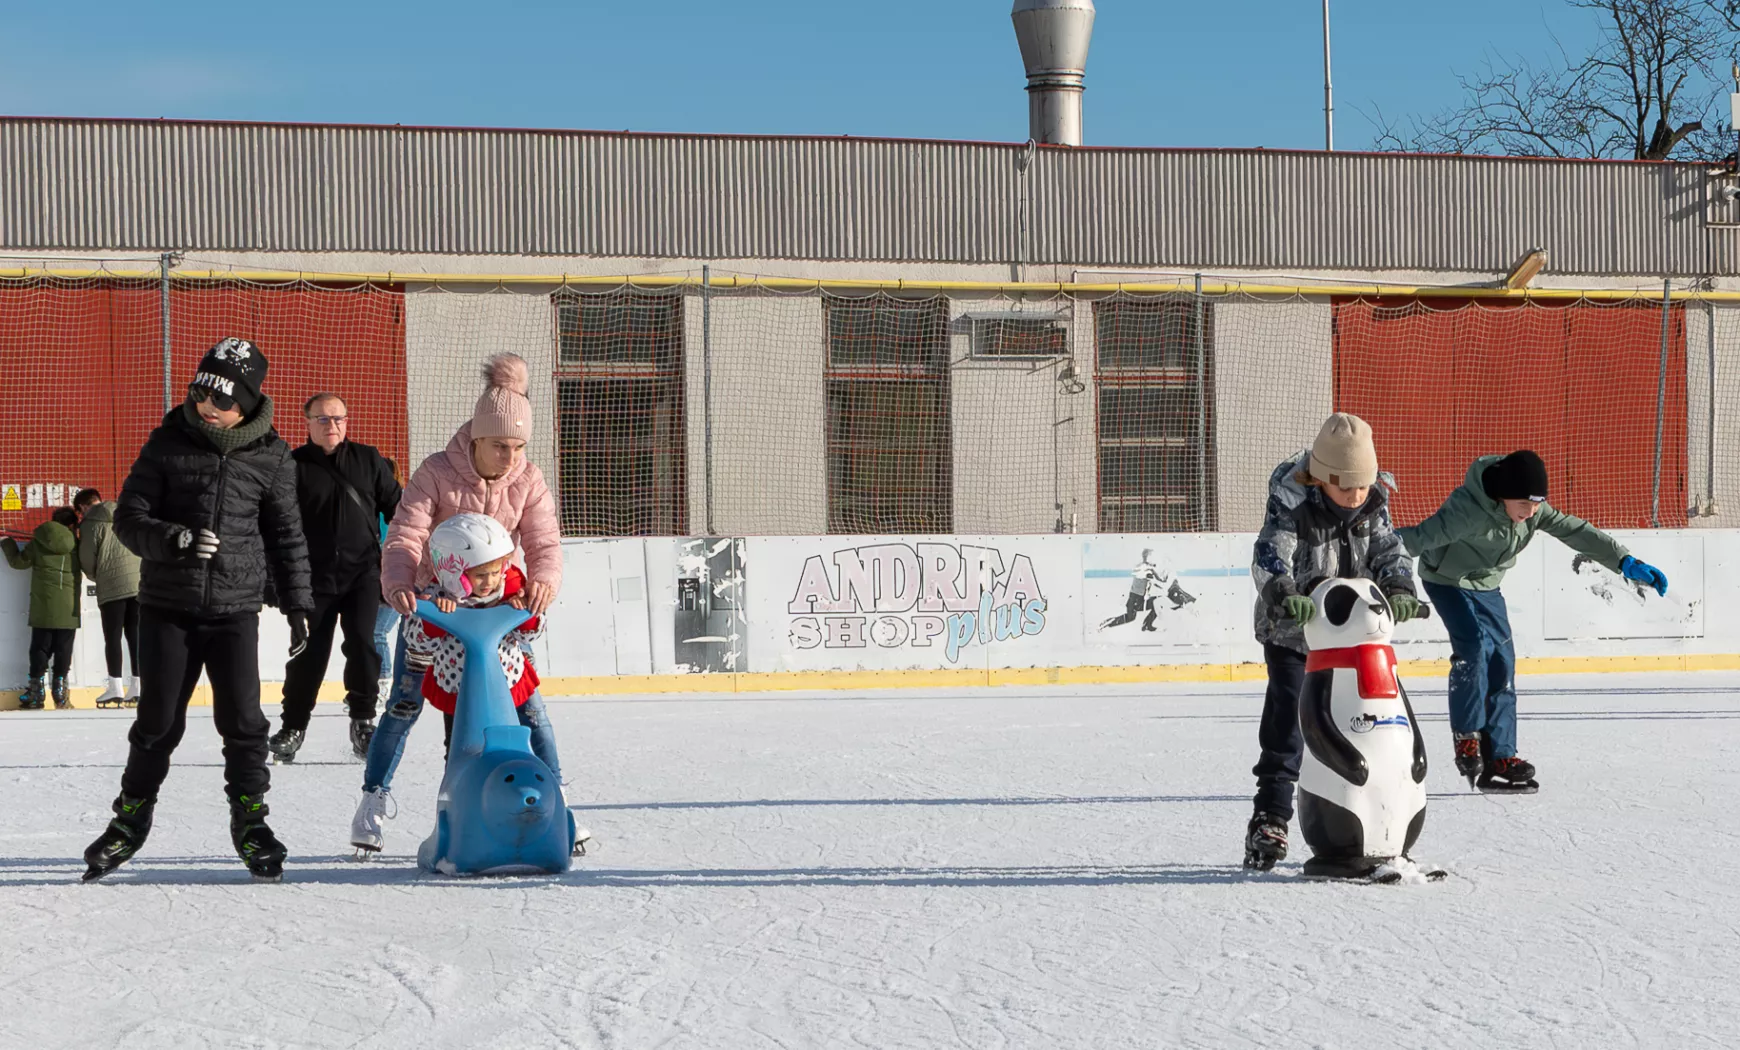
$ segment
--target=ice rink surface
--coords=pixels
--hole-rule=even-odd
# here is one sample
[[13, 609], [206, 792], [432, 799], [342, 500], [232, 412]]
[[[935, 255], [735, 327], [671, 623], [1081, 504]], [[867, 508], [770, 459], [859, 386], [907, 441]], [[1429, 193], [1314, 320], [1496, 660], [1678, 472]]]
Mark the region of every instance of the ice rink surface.
[[356, 864], [346, 843], [362, 767], [349, 759], [340, 708], [323, 704], [297, 766], [275, 767], [271, 821], [292, 852], [283, 884], [254, 884], [229, 847], [219, 742], [206, 709], [195, 709], [144, 852], [101, 884], [79, 885], [81, 852], [110, 816], [131, 712], [43, 712], [0, 715], [0, 1048], [951, 1047], [1691, 1048], [1732, 1046], [1740, 1000], [1740, 821], [1740, 675], [1702, 674], [1522, 679], [1521, 752], [1540, 766], [1541, 794], [1521, 799], [1477, 796], [1453, 772], [1442, 679], [1412, 683], [1432, 758], [1430, 812], [1417, 854], [1453, 871], [1440, 885], [1387, 887], [1307, 883], [1296, 877], [1304, 843], [1273, 876], [1241, 872], [1261, 684], [552, 700], [570, 799], [598, 841], [566, 877], [457, 880], [420, 874], [412, 857], [431, 824], [440, 768], [440, 719], [426, 717], [409, 740], [382, 859]]

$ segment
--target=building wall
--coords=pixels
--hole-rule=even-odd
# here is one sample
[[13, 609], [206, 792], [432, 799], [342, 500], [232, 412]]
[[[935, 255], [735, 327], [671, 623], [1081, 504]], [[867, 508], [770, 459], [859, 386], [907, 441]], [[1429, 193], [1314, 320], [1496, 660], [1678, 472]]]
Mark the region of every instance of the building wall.
[[1327, 302], [1294, 301], [1280, 303], [1218, 302], [1215, 307], [1215, 345], [1219, 526], [1226, 531], [1254, 531], [1261, 527], [1267, 500], [1268, 478], [1274, 466], [1312, 443], [1324, 419], [1333, 411], [1333, 345], [1331, 308]]
[[[957, 300], [951, 304], [951, 393], [953, 422], [954, 524], [956, 533], [1043, 533], [1067, 530], [1070, 510], [1091, 505], [1093, 498], [1091, 413], [1079, 412], [1091, 394], [1064, 394], [1057, 379], [1070, 357], [1032, 361], [973, 356], [971, 315], [1010, 310], [1008, 301]], [[1073, 320], [1089, 308], [1067, 303], [1036, 303], [1034, 310], [1063, 314], [1071, 326], [1072, 350], [1081, 353], [1080, 335]]]
[[1545, 247], [1559, 273], [1732, 275], [1740, 268], [1740, 230], [1707, 225], [1740, 217], [1740, 206], [1724, 204], [1704, 165], [1246, 150], [1096, 149], [886, 139], [706, 136], [9, 117], [0, 124], [0, 249], [244, 251], [249, 250], [693, 258], [917, 260], [1012, 264], [1016, 261], [1089, 265], [1502, 271], [1530, 247]]
[[464, 291], [413, 292], [406, 295], [407, 393], [412, 463], [405, 465], [407, 475], [427, 456], [445, 448], [456, 429], [468, 422], [485, 387], [481, 366], [492, 354], [506, 351], [520, 354], [528, 363], [535, 436], [528, 446], [528, 458], [541, 468], [553, 486], [557, 477], [556, 422], [553, 373], [555, 363], [553, 309], [547, 292]]
[[[827, 530], [826, 419], [825, 377], [826, 331], [822, 303], [817, 296], [755, 297], [720, 295], [713, 300], [712, 379], [713, 533], [749, 536], [772, 533], [820, 534]], [[686, 373], [691, 533], [707, 533], [705, 450], [706, 420], [701, 298], [686, 296]]]

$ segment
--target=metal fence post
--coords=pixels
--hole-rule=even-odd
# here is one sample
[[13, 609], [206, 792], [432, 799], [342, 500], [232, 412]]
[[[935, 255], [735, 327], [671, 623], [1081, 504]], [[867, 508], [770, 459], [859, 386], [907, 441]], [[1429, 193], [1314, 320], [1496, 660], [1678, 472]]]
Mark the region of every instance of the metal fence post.
[[1207, 373], [1205, 350], [1205, 306], [1202, 290], [1202, 274], [1197, 272], [1194, 279], [1194, 344], [1197, 372], [1195, 388], [1195, 424], [1197, 463], [1196, 477], [1197, 529], [1206, 529], [1211, 525], [1206, 481], [1207, 467], [1207, 455], [1205, 386]]
[[709, 537], [716, 535], [714, 520], [713, 436], [712, 401], [710, 267], [703, 264], [701, 290], [702, 306], [703, 370], [704, 464], [705, 515], [706, 533]]
[[1663, 287], [1660, 356], [1658, 371], [1658, 391], [1655, 433], [1652, 487], [1651, 520], [1652, 527], [1661, 527], [1659, 514], [1667, 371], [1671, 320], [1671, 279], [1664, 278]]
[[175, 405], [172, 390], [172, 354], [170, 288], [170, 270], [176, 261], [175, 253], [163, 252], [159, 259], [161, 352], [163, 373], [162, 382], [162, 409], [165, 414]]

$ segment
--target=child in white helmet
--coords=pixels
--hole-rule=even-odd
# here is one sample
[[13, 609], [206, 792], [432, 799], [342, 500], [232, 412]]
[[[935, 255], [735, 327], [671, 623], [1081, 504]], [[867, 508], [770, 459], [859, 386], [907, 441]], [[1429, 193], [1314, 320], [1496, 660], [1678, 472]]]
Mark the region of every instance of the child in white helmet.
[[[364, 779], [364, 793], [352, 823], [352, 845], [367, 853], [381, 850], [383, 838], [379, 820], [388, 814], [391, 778], [401, 756], [405, 739], [426, 701], [444, 713], [450, 741], [454, 706], [464, 667], [465, 651], [458, 639], [419, 616], [411, 616], [405, 624], [405, 677], [418, 679], [415, 689], [398, 688], [376, 731], [390, 747], [372, 747]], [[468, 512], [443, 521], [429, 536], [430, 557], [435, 569], [435, 582], [420, 595], [447, 613], [457, 608], [487, 608], [504, 603], [524, 609], [526, 583], [520, 569], [511, 563], [516, 544], [503, 526], [490, 516]], [[521, 723], [531, 731], [531, 747], [560, 783], [561, 775], [554, 734], [538, 686], [529, 645], [543, 632], [542, 618], [534, 617], [504, 637], [497, 651]]]

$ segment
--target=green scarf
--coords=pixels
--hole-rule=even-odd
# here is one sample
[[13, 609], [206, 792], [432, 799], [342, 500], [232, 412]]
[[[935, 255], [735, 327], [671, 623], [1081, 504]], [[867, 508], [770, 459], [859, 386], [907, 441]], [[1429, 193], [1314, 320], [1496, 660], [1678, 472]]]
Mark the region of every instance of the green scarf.
[[252, 418], [246, 419], [234, 427], [225, 429], [211, 426], [200, 417], [191, 399], [184, 401], [182, 408], [182, 416], [192, 429], [211, 443], [221, 455], [227, 456], [261, 438], [271, 431], [274, 409], [271, 399], [262, 395], [261, 404]]

